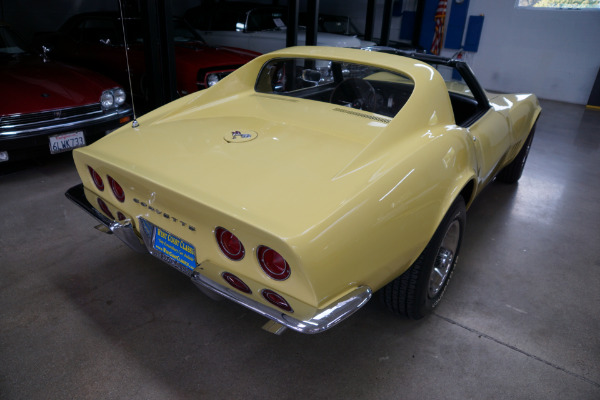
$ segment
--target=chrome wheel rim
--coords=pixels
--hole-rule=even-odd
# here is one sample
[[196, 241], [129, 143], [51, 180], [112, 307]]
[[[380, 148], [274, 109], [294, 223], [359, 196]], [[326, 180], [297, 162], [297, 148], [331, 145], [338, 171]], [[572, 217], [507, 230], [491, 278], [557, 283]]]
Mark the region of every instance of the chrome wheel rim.
[[458, 220], [454, 220], [448, 228], [436, 256], [429, 280], [428, 292], [429, 298], [433, 298], [437, 296], [443, 288], [451, 272], [455, 260], [455, 256], [458, 248], [460, 237], [460, 224]]

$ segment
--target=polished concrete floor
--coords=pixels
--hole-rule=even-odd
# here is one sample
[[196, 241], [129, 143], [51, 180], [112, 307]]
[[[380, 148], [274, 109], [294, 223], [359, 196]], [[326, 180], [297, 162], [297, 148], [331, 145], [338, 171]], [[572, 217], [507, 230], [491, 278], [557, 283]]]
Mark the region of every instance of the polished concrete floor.
[[69, 155], [35, 163], [32, 167], [0, 175], [0, 399], [487, 399], [600, 399], [600, 111], [546, 100], [524, 175], [518, 185], [491, 184], [468, 211], [466, 236], [460, 262], [442, 303], [433, 315], [418, 322], [397, 319], [374, 301], [334, 329], [311, 337], [289, 331], [278, 337], [260, 329], [265, 319], [231, 302], [209, 300], [182, 275], [148, 255], [138, 255], [114, 238], [92, 229], [94, 221], [66, 199], [62, 192], [79, 182]]

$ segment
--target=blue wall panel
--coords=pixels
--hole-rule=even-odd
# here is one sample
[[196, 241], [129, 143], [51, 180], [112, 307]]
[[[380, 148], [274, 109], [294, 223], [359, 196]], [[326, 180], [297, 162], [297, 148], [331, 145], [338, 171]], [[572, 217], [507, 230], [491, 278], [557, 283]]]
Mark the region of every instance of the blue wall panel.
[[461, 3], [457, 3], [456, 0], [453, 0], [450, 12], [450, 18], [448, 22], [447, 32], [444, 47], [451, 49], [458, 49], [462, 48], [462, 40], [466, 22], [467, 13], [469, 6], [469, 0], [465, 0]]
[[416, 12], [412, 11], [404, 11], [402, 17], [402, 21], [400, 29], [399, 39], [404, 40], [412, 40], [414, 33], [414, 29], [416, 18]]
[[464, 51], [477, 52], [480, 40], [484, 20], [484, 16], [482, 15], [480, 16], [470, 16], [467, 31], [465, 38], [464, 47]]
[[419, 44], [422, 48], [428, 51], [431, 49], [435, 28], [435, 14], [438, 6], [439, 0], [425, 0], [421, 30]]

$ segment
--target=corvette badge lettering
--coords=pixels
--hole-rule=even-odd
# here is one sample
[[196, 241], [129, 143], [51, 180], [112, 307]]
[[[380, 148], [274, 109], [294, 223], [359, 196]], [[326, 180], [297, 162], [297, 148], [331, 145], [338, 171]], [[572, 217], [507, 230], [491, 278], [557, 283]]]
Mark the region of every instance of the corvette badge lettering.
[[251, 131], [242, 131], [236, 130], [231, 132], [224, 135], [223, 137], [226, 142], [231, 143], [239, 143], [246, 142], [250, 141], [254, 139], [258, 136], [257, 132]]
[[238, 137], [240, 137], [244, 139], [246, 138], [250, 138], [251, 136], [251, 134], [244, 134], [239, 131], [236, 131], [232, 132], [232, 139], [234, 139], [234, 140]]
[[133, 201], [138, 204], [145, 208], [158, 214], [169, 220], [172, 220], [173, 222], [181, 224], [182, 227], [186, 227], [190, 230], [192, 231], [196, 231], [195, 227], [168, 214], [151, 206], [144, 202], [143, 202], [136, 198], [133, 198]]

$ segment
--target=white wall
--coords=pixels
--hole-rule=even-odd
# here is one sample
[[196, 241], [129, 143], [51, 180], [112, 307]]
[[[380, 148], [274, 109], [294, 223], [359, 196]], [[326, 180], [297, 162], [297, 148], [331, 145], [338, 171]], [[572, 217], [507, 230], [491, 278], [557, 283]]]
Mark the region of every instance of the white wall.
[[[467, 59], [484, 87], [491, 90], [511, 92], [532, 92], [541, 98], [580, 104], [586, 104], [600, 65], [600, 11], [516, 9], [514, 0], [471, 0], [468, 15], [486, 15], [478, 53], [468, 54]], [[455, 51], [445, 50], [443, 54], [451, 54]]]

